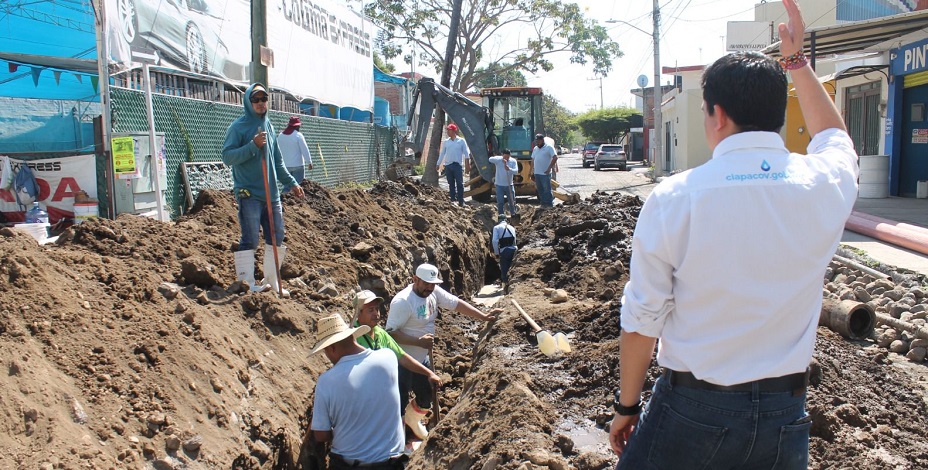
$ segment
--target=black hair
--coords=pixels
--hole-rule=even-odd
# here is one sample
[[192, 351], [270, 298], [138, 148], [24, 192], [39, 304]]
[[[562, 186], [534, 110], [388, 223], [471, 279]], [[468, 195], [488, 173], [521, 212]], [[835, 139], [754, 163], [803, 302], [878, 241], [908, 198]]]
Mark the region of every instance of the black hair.
[[779, 132], [784, 125], [787, 101], [787, 81], [785, 72], [776, 60], [757, 52], [736, 52], [721, 57], [705, 70], [702, 80], [703, 97], [708, 115], [713, 115], [715, 105], [720, 105], [742, 132], [753, 131]]
[[501, 154], [506, 154], [511, 155], [511, 153], [510, 149], [506, 148], [503, 148]]

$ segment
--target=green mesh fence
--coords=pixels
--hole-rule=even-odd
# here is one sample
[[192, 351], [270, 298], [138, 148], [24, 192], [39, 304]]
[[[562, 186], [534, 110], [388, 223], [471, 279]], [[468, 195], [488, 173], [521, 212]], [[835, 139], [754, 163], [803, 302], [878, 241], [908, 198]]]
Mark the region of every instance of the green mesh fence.
[[[187, 211], [180, 163], [219, 161], [227, 127], [242, 114], [242, 106], [155, 94], [153, 98], [155, 127], [157, 132], [165, 132], [167, 175], [166, 201], [173, 218]], [[397, 155], [393, 129], [369, 124], [306, 116], [301, 116], [303, 133], [312, 154], [314, 169], [307, 172], [306, 178], [327, 187], [334, 187], [356, 183], [361, 184], [379, 179]], [[132, 90], [114, 87], [110, 89], [113, 133], [148, 133], [144, 93]], [[285, 128], [291, 114], [271, 111], [270, 118], [277, 133]], [[98, 181], [104, 181], [100, 186], [101, 204], [108, 202], [105, 196], [105, 169], [108, 162], [98, 161], [97, 169]]]

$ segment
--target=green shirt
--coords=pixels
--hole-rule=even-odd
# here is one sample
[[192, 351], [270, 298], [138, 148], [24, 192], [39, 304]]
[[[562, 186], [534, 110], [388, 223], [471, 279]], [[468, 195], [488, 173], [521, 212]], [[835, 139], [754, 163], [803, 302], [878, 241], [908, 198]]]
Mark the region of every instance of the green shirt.
[[385, 329], [377, 325], [368, 333], [357, 338], [357, 342], [363, 347], [373, 350], [385, 348], [391, 350], [396, 354], [397, 358], [401, 358], [405, 353], [404, 351], [389, 334]]

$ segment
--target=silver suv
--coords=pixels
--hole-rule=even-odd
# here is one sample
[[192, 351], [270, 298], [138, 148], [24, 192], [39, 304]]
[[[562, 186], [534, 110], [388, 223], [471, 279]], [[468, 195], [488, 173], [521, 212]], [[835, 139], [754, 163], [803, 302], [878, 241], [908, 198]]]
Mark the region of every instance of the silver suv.
[[623, 171], [627, 170], [627, 157], [623, 145], [617, 144], [601, 144], [594, 157], [594, 169], [599, 170], [604, 167], [609, 166], [617, 167]]

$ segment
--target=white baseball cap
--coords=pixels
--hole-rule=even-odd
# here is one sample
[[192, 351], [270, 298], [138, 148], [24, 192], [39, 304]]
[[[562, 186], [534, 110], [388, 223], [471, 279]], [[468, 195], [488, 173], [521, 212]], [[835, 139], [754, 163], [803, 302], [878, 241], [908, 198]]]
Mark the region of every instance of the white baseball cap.
[[438, 269], [436, 266], [426, 263], [425, 263], [418, 266], [416, 270], [416, 276], [423, 281], [428, 283], [435, 284], [440, 284], [443, 282]]

